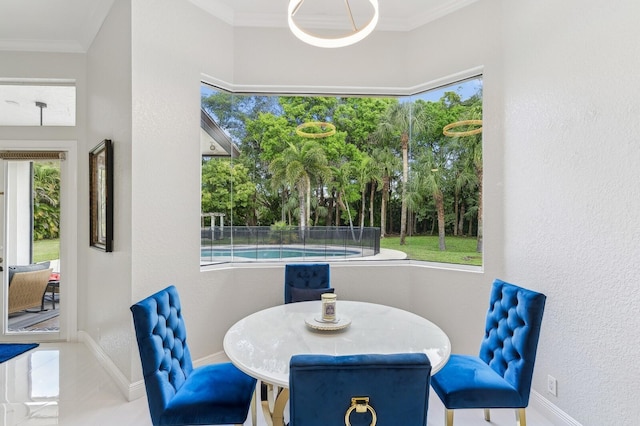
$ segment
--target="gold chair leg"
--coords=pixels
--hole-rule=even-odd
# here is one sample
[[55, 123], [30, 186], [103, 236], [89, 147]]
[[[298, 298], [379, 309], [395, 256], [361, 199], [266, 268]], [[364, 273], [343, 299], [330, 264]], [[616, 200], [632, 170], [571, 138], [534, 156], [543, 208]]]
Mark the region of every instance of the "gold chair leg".
[[259, 384], [257, 384], [255, 390], [254, 388], [254, 392], [251, 403], [251, 421], [252, 426], [257, 426], [257, 401], [259, 397], [258, 395], [259, 395], [257, 386], [259, 386]]
[[519, 426], [526, 426], [526, 419], [525, 408], [518, 408], [520, 409], [516, 409], [516, 425]]
[[485, 408], [484, 411], [484, 417], [485, 421], [490, 422], [490, 409]]
[[453, 426], [453, 417], [454, 413], [453, 410], [447, 409], [445, 409], [445, 426]]

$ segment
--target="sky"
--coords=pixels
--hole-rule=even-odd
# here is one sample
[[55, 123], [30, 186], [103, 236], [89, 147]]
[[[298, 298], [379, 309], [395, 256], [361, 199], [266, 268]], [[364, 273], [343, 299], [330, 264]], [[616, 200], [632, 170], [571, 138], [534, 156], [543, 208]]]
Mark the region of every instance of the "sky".
[[427, 91], [419, 94], [414, 95], [410, 98], [413, 100], [418, 99], [435, 102], [439, 100], [447, 91], [453, 91], [458, 93], [463, 101], [469, 98], [479, 91], [482, 87], [482, 77], [467, 80]]

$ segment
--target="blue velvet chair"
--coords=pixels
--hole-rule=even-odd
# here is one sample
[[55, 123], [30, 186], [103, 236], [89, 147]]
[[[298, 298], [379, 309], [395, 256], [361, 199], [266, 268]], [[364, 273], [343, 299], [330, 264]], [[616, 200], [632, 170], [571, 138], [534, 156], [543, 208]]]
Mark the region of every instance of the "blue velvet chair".
[[432, 388], [441, 399], [446, 409], [446, 426], [453, 426], [453, 409], [484, 408], [485, 421], [490, 421], [489, 408], [511, 408], [516, 409], [517, 426], [526, 426], [525, 409], [528, 405], [533, 371], [546, 296], [499, 280], [494, 281], [490, 298], [490, 305], [486, 318], [485, 335], [480, 347], [479, 356], [458, 355], [453, 354], [443, 368], [432, 377]]
[[243, 373], [230, 363], [214, 364], [193, 368], [177, 289], [172, 285], [131, 306], [149, 407], [153, 426], [163, 426], [226, 424], [242, 424], [246, 420], [255, 389], [256, 380]]
[[405, 354], [363, 354], [344, 356], [316, 355], [294, 355], [290, 361], [290, 426], [325, 426], [334, 425], [369, 426], [376, 417], [378, 426], [425, 426], [427, 422], [428, 401], [431, 366], [429, 359], [424, 353], [409, 353]]
[[322, 293], [334, 291], [330, 287], [330, 264], [286, 264], [285, 269], [284, 304], [288, 303], [313, 300], [320, 300]]

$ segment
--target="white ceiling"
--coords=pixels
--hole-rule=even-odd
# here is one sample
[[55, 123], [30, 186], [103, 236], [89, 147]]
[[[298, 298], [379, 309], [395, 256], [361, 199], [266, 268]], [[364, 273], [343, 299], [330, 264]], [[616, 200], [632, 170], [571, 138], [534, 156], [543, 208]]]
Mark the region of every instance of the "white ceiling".
[[[0, 51], [67, 52], [83, 53], [88, 50], [115, 0], [0, 0]], [[73, 125], [75, 118], [75, 92], [64, 91], [64, 82], [53, 82], [55, 87], [47, 87], [47, 82], [18, 82], [5, 79], [0, 77], [0, 125], [40, 125], [40, 108], [36, 107], [35, 102], [46, 102], [47, 108], [42, 111], [44, 125]], [[189, 2], [229, 24], [238, 27], [287, 27], [288, 0], [170, 0]], [[376, 31], [409, 31], [473, 3], [478, 0], [379, 0], [379, 21]], [[345, 0], [305, 0], [294, 18], [302, 28], [335, 29], [350, 28]], [[371, 19], [372, 10], [369, 0], [348, 0], [356, 24], [361, 27]]]
[[[86, 52], [98, 31], [114, 0], [0, 0], [0, 50], [71, 52]], [[287, 27], [286, 19], [288, 0], [171, 0], [176, 1], [188, 1], [233, 26], [276, 27]], [[404, 31], [413, 29], [470, 4], [478, 0], [379, 0], [380, 19], [377, 29], [387, 31]], [[348, 23], [344, 0], [305, 0], [295, 20], [301, 25], [307, 24], [317, 28], [336, 28], [335, 19]], [[367, 22], [372, 14], [368, 0], [349, 0], [356, 22]]]

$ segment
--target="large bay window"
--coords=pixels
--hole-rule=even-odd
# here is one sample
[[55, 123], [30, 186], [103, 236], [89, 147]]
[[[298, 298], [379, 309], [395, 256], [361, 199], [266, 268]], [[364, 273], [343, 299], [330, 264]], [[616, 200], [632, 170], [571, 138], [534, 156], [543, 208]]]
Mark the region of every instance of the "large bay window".
[[477, 77], [410, 96], [391, 97], [239, 95], [202, 83], [201, 135], [202, 169], [201, 195], [201, 265], [229, 261], [348, 259], [379, 259], [403, 257], [430, 262], [482, 265], [482, 77]]

